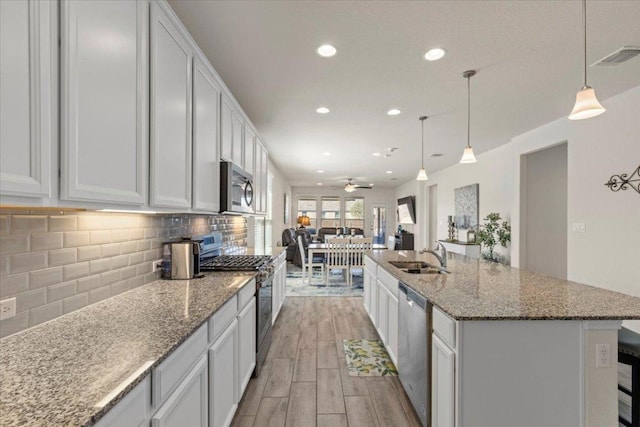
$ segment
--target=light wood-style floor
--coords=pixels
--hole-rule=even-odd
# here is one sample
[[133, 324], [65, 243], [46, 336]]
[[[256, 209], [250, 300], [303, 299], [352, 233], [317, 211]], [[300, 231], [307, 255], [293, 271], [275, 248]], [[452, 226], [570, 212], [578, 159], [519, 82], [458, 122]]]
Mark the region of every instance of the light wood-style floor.
[[421, 425], [397, 377], [352, 377], [347, 374], [342, 339], [379, 339], [364, 309], [361, 297], [287, 297], [273, 330], [273, 340], [265, 366], [259, 378], [251, 380], [234, 418], [232, 426], [283, 426], [304, 427], [311, 426], [352, 427], [363, 426], [396, 427]]

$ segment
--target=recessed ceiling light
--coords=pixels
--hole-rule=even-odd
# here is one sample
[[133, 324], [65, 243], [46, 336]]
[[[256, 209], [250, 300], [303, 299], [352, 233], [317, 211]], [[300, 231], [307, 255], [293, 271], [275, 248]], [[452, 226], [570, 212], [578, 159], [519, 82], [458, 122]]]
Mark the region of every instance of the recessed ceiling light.
[[317, 173], [323, 173], [326, 171], [322, 170], [317, 170]]
[[316, 112], [320, 114], [326, 114], [330, 112], [329, 108], [325, 107], [320, 107], [316, 109]]
[[322, 186], [324, 184], [320, 182], [316, 184], [319, 186]]
[[441, 59], [445, 54], [446, 53], [444, 49], [440, 48], [433, 48], [426, 52], [424, 56], [426, 60], [433, 61], [435, 61]]
[[369, 186], [374, 186], [374, 183], [370, 183]]
[[337, 52], [337, 50], [334, 46], [327, 44], [323, 45], [321, 45], [317, 50], [317, 52], [320, 56], [325, 57], [330, 57], [334, 56]]
[[397, 109], [391, 109], [386, 113], [390, 116], [395, 116], [401, 114], [401, 110]]
[[385, 172], [388, 174], [392, 174], [392, 172], [393, 171], [389, 170]]
[[377, 156], [375, 157], [381, 156], [381, 153], [377, 152], [372, 153], [372, 156]]
[[323, 155], [328, 156], [332, 155], [331, 154], [330, 152], [324, 152]]

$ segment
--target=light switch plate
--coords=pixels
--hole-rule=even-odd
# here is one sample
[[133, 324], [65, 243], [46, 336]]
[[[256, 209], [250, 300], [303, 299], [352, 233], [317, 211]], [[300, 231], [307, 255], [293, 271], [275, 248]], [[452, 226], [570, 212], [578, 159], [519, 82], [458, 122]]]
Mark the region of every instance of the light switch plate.
[[0, 301], [0, 320], [3, 320], [14, 317], [16, 314], [16, 298], [14, 297]]
[[574, 233], [585, 233], [586, 231], [586, 227], [585, 223], [573, 223], [573, 227], [572, 228]]

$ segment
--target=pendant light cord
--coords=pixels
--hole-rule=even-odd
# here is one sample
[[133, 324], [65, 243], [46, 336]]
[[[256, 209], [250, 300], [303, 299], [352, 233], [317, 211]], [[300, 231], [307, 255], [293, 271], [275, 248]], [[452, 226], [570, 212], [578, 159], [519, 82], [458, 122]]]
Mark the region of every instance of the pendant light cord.
[[422, 146], [421, 155], [421, 168], [424, 169], [424, 118], [420, 118], [421, 122], [422, 131], [421, 142], [421, 148]]
[[470, 146], [470, 79], [471, 75], [467, 76], [468, 86], [468, 118], [467, 137], [467, 148], [471, 147]]
[[583, 26], [583, 30], [584, 64], [584, 86], [587, 87], [587, 43], [586, 20], [586, 0], [583, 0], [582, 3]]

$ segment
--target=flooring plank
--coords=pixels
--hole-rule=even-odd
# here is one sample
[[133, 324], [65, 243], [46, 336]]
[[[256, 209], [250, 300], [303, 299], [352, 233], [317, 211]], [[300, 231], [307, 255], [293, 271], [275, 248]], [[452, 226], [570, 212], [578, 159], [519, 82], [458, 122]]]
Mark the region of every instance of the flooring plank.
[[252, 427], [254, 423], [255, 419], [255, 416], [236, 416], [232, 422], [231, 427]]
[[324, 368], [337, 368], [339, 367], [335, 345], [335, 341], [317, 341], [317, 366], [319, 369]]
[[281, 359], [277, 358], [272, 361], [270, 372], [263, 394], [266, 397], [285, 397], [289, 396], [290, 387], [292, 380], [294, 364], [294, 359]]
[[368, 396], [369, 392], [366, 379], [364, 377], [354, 376], [350, 376], [345, 365], [340, 367], [341, 380], [343, 391], [344, 396]]
[[294, 427], [305, 426], [312, 427], [316, 425], [316, 382], [299, 382], [292, 384], [287, 413], [286, 426]]
[[299, 348], [297, 354], [294, 367], [293, 378], [294, 382], [316, 381], [317, 359], [317, 350], [314, 348], [309, 349]]
[[311, 348], [315, 349], [318, 345], [316, 343], [318, 339], [318, 331], [316, 326], [306, 327], [301, 326], [299, 334], [298, 348], [310, 349]]
[[335, 339], [335, 332], [333, 322], [330, 317], [330, 320], [319, 321], [317, 328], [317, 340], [328, 341]]
[[367, 385], [380, 426], [390, 426], [399, 427], [410, 426], [404, 410], [400, 402], [393, 385], [390, 377], [367, 377], [370, 378], [379, 378], [380, 380], [367, 381]]
[[254, 427], [281, 427], [285, 426], [286, 414], [287, 414], [288, 398], [271, 398], [267, 397], [262, 399], [259, 409], [254, 421]]
[[275, 356], [276, 358], [283, 359], [295, 359], [298, 345], [299, 335], [297, 331], [295, 333], [284, 335], [280, 338], [278, 351]]
[[370, 397], [366, 396], [347, 396], [345, 399], [349, 427], [376, 427], [380, 426]]
[[344, 333], [345, 334], [350, 334], [351, 332], [350, 326], [349, 324], [348, 317], [343, 314], [345, 313], [334, 313], [333, 319], [335, 332], [338, 334]]
[[248, 384], [240, 403], [237, 411], [239, 415], [256, 415], [269, 375], [269, 368], [264, 366], [258, 378], [251, 378]]
[[393, 385], [399, 400], [403, 408], [408, 419], [409, 423], [413, 427], [422, 427], [422, 423], [402, 385], [398, 377], [392, 377], [392, 383]]
[[345, 413], [345, 408], [340, 377], [339, 369], [318, 369], [317, 374], [317, 410], [318, 414]]
[[319, 414], [317, 417], [317, 427], [348, 427], [347, 416], [344, 414]]

